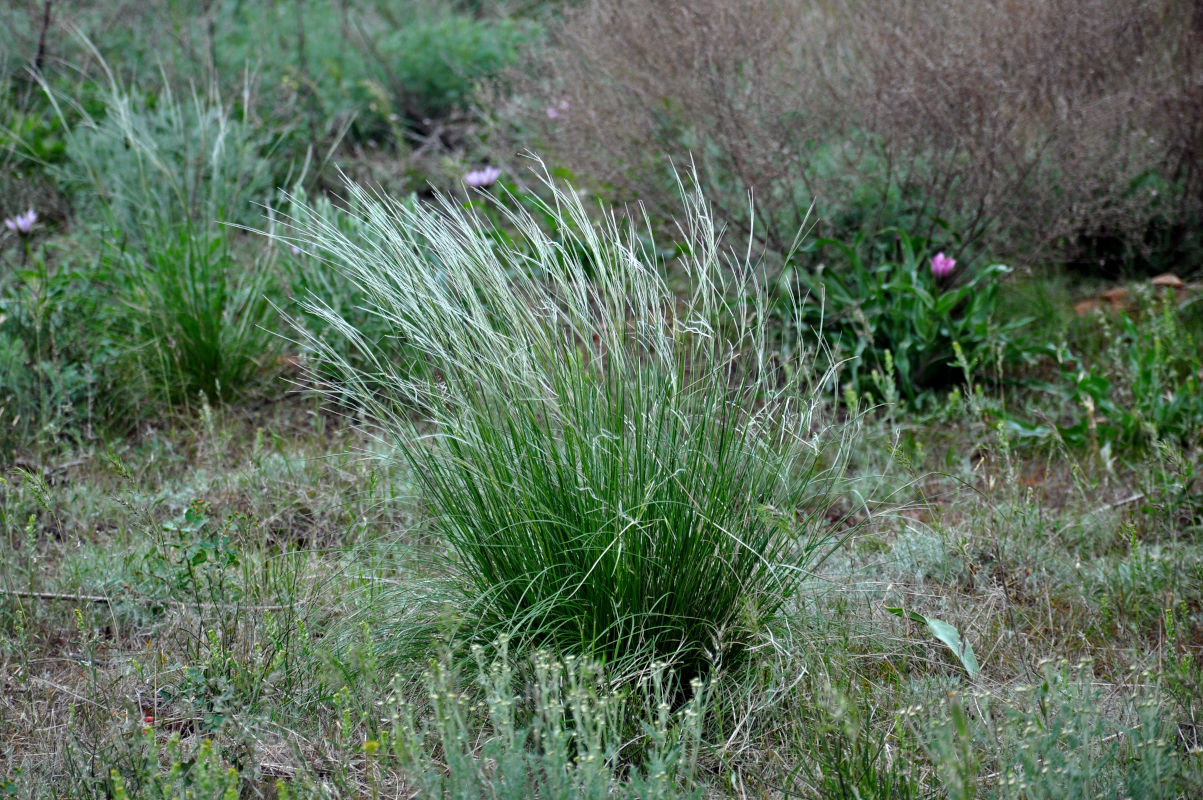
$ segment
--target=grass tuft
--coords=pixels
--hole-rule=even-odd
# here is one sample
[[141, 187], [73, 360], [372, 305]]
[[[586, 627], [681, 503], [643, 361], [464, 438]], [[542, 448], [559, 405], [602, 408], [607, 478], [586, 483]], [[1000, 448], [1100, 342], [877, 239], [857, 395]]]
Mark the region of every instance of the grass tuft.
[[369, 338], [315, 297], [309, 309], [349, 339], [350, 349], [310, 337], [324, 374], [338, 374], [337, 397], [349, 395], [371, 413], [410, 461], [432, 512], [434, 528], [451, 549], [447, 570], [459, 592], [458, 611], [472, 638], [486, 643], [504, 632], [533, 647], [598, 659], [619, 671], [643, 669], [653, 661], [671, 664], [685, 680], [738, 659], [758, 642], [812, 565], [836, 544], [827, 521], [850, 430], [825, 423], [817, 390], [822, 381], [803, 360], [769, 358], [754, 262], [728, 254], [700, 193], [686, 191], [679, 268], [690, 292], [678, 300], [648, 253], [611, 212], [595, 223], [578, 194], [548, 183], [551, 197], [540, 215], [556, 220], [558, 242], [527, 211], [504, 211], [505, 224], [519, 231], [520, 249], [446, 198], [431, 206], [397, 202], [349, 188], [375, 236], [355, 241], [315, 212], [294, 219], [295, 235], [364, 289], [372, 309], [416, 355], [403, 369], [374, 356]]

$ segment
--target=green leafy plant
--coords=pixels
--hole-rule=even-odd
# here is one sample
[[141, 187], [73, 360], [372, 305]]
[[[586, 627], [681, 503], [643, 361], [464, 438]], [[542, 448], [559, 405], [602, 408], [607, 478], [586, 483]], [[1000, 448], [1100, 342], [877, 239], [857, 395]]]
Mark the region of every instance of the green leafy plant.
[[[1026, 321], [1018, 318], [1001, 322], [993, 318], [1000, 278], [1009, 270], [999, 263], [965, 275], [955, 270], [955, 262], [939, 253], [941, 270], [926, 262], [926, 242], [896, 229], [884, 230], [874, 242], [859, 238], [851, 245], [823, 238], [806, 249], [818, 252], [832, 248], [840, 261], [817, 269], [792, 273], [808, 294], [804, 307], [805, 323], [822, 331], [836, 360], [847, 360], [846, 377], [855, 394], [888, 400], [896, 396], [915, 409], [929, 406], [939, 397], [938, 393], [978, 374], [999, 357], [1015, 356], [1019, 348], [1015, 337]], [[889, 238], [885, 246], [879, 248], [881, 238]], [[875, 256], [884, 260], [874, 265]]]
[[231, 547], [228, 531], [213, 525], [204, 502], [196, 501], [188, 506], [183, 516], [163, 523], [164, 536], [143, 556], [146, 574], [164, 585], [170, 596], [180, 592], [189, 599], [199, 604], [238, 595], [240, 590], [228, 580], [227, 570], [238, 565], [238, 553]]
[[886, 607], [886, 610], [895, 615], [915, 622], [924, 625], [932, 636], [947, 646], [964, 668], [970, 679], [975, 679], [980, 672], [976, 656], [969, 642], [963, 639], [959, 631], [953, 625], [938, 619], [926, 616], [914, 611], [907, 611], [900, 607]]
[[[402, 447], [432, 511], [432, 524], [454, 554], [446, 568], [459, 593], [458, 610], [471, 637], [488, 641], [502, 630], [536, 647], [599, 659], [621, 672], [658, 660], [673, 664], [685, 678], [737, 660], [757, 641], [798, 587], [805, 570], [834, 545], [825, 517], [847, 448], [822, 419], [809, 364], [781, 366], [767, 356], [763, 298], [745, 292], [755, 265], [727, 260], [702, 198], [689, 195], [682, 227], [692, 245], [678, 262], [692, 293], [679, 300], [636, 242], [622, 236], [613, 217], [595, 223], [576, 194], [554, 186], [550, 207], [579, 238], [572, 246], [550, 238], [531, 214], [512, 209], [507, 221], [526, 243], [521, 249], [507, 247], [450, 199], [434, 207], [372, 198], [350, 187], [376, 237], [365, 245], [311, 212], [295, 221], [295, 236], [311, 243], [368, 293], [372, 308], [418, 356], [402, 367], [375, 356], [369, 339], [316, 297], [310, 309], [345, 336], [366, 367], [340, 354], [347, 349], [307, 336], [319, 359], [340, 374], [333, 391], [352, 395]], [[577, 244], [591, 255], [587, 260], [572, 255]]]
[[0, 465], [20, 450], [61, 439], [83, 439], [91, 433], [92, 413], [105, 386], [113, 355], [96, 340], [94, 325], [100, 295], [76, 266], [69, 263], [53, 264], [45, 249], [22, 241], [17, 247], [0, 249]]
[[1063, 350], [1058, 356], [1063, 366], [1059, 382], [1031, 382], [1033, 387], [1056, 399], [1062, 407], [1073, 410], [1072, 418], [1049, 424], [1034, 424], [1012, 419], [1011, 425], [1024, 435], [1042, 439], [1055, 435], [1073, 446], [1112, 447], [1144, 447], [1160, 441], [1188, 444], [1203, 441], [1203, 358], [1199, 354], [1194, 328], [1188, 323], [1190, 307], [1177, 308], [1168, 297], [1157, 303], [1145, 303], [1137, 316], [1124, 312], [1114, 324], [1105, 320], [1095, 334], [1105, 344], [1090, 361]]

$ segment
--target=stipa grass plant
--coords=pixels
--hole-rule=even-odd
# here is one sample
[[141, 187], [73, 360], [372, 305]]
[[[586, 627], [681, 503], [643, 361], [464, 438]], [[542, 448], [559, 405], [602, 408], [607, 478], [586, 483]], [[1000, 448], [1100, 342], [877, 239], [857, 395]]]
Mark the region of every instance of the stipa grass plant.
[[[290, 284], [290, 309], [298, 313], [294, 321], [302, 325], [314, 338], [328, 338], [333, 342], [345, 341], [335, 332], [331, 332], [324, 316], [310, 314], [303, 306], [304, 299], [311, 296], [320, 297], [325, 305], [339, 309], [343, 319], [358, 331], [363, 342], [369, 343], [374, 358], [398, 365], [409, 357], [404, 341], [398, 340], [389, 323], [370, 311], [371, 301], [364, 289], [340, 271], [329, 269], [324, 253], [294, 246], [280, 250], [286, 253], [281, 263]], [[295, 212], [298, 205], [321, 217], [327, 225], [338, 228], [348, 240], [356, 242], [373, 240], [374, 234], [357, 210], [341, 208], [326, 197], [319, 194], [311, 198], [299, 187], [288, 196], [288, 205], [283, 213], [287, 216]], [[354, 353], [345, 350], [346, 355], [355, 357]]]
[[[260, 216], [252, 202], [265, 197], [271, 178], [262, 154], [268, 140], [227, 107], [216, 94], [180, 98], [166, 89], [151, 100], [142, 100], [110, 79], [100, 119], [86, 113], [67, 135], [68, 165], [59, 171], [60, 178], [76, 191], [87, 219], [99, 234], [100, 257], [94, 280], [109, 289], [113, 301], [106, 310], [107, 334], [126, 355], [130, 395], [146, 392], [175, 402], [204, 392], [209, 398], [227, 398], [245, 387], [278, 341], [268, 332], [273, 312], [264, 296], [272, 290], [270, 270], [239, 246], [228, 224], [246, 224]], [[141, 385], [144, 376], [150, 376], [150, 386]], [[47, 86], [52, 101], [62, 104]]]
[[67, 133], [67, 165], [56, 171], [56, 176], [74, 195], [88, 218], [102, 218], [115, 238], [136, 245], [156, 227], [185, 224], [208, 225], [217, 222], [251, 224], [260, 220], [261, 210], [256, 204], [266, 196], [274, 180], [265, 156], [271, 149], [272, 135], [256, 129], [247, 109], [236, 110], [250, 101], [249, 95], [240, 96], [237, 106], [230, 104], [215, 90], [177, 94], [165, 86], [155, 91], [126, 89], [110, 72], [107, 85], [100, 93], [101, 113], [92, 113], [43, 85], [64, 126], [73, 115], [80, 117]]
[[825, 423], [810, 364], [775, 360], [766, 346], [764, 294], [753, 290], [757, 265], [726, 252], [703, 197], [687, 192], [681, 234], [688, 246], [676, 264], [690, 291], [678, 298], [651, 257], [611, 212], [595, 222], [576, 193], [552, 185], [546, 212], [561, 221], [559, 242], [525, 210], [504, 211], [505, 223], [525, 244], [514, 247], [448, 198], [433, 205], [401, 203], [349, 188], [376, 237], [355, 242], [315, 212], [294, 219], [296, 236], [365, 289], [373, 310], [416, 355], [403, 369], [374, 355], [369, 339], [316, 297], [310, 309], [346, 336], [357, 357], [314, 337], [308, 342], [339, 375], [338, 396], [349, 393], [372, 414], [409, 460], [431, 511], [432, 525], [451, 550], [447, 571], [458, 593], [458, 609], [469, 636], [486, 643], [504, 631], [528, 646], [587, 656], [619, 671], [644, 668], [654, 660], [673, 665], [682, 681], [737, 659], [768, 639], [766, 632], [812, 566], [835, 543], [826, 521], [843, 461], [843, 433]]

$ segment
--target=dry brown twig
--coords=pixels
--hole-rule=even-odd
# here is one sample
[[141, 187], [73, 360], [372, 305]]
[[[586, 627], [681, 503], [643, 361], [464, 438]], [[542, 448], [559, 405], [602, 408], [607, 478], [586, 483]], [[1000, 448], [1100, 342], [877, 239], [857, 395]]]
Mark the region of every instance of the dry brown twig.
[[198, 602], [186, 603], [181, 601], [167, 600], [126, 595], [109, 596], [6, 589], [0, 588], [0, 596], [22, 597], [22, 598], [110, 604], [117, 600], [128, 600], [143, 605], [162, 605], [186, 609], [198, 607], [223, 610], [262, 611], [286, 610], [306, 605], [307, 600], [289, 604], [250, 604]]

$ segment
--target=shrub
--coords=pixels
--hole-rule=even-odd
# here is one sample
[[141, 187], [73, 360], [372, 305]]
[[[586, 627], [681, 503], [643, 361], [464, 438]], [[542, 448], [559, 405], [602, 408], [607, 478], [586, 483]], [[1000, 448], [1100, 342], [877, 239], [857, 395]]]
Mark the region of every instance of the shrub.
[[453, 110], [465, 106], [478, 82], [496, 76], [517, 60], [519, 49], [529, 38], [522, 27], [510, 19], [480, 20], [460, 15], [452, 15], [430, 22], [402, 27], [381, 43], [384, 63], [376, 65], [384, 74], [407, 114], [417, 120], [445, 116]]
[[769, 247], [784, 253], [814, 200], [829, 237], [844, 239], [894, 226], [949, 246], [938, 238], [953, 229], [961, 236], [955, 257], [972, 246], [1005, 256], [1052, 244], [1070, 251], [1100, 230], [1139, 246], [1150, 226], [1197, 222], [1200, 206], [1190, 176], [1198, 174], [1197, 120], [1188, 101], [1198, 84], [1197, 41], [1189, 36], [1189, 5], [1165, 0], [1140, 4], [1103, 0], [980, 0], [958, 3], [845, 0], [820, 4], [786, 0], [705, 1], [664, 11], [657, 3], [595, 0], [565, 12], [543, 73], [542, 102], [568, 101], [568, 111], [542, 121], [549, 146], [566, 164], [613, 190], [667, 207], [671, 196], [670, 161], [696, 160], [709, 196], [722, 216], [746, 230], [753, 227], [745, 192], [756, 192], [756, 233]]
[[[688, 701], [674, 712], [671, 708], [670, 678], [660, 666], [636, 691], [624, 695], [607, 684], [603, 669], [576, 659], [560, 660], [538, 652], [526, 664], [508, 654], [504, 644], [492, 664], [478, 651], [474, 685], [463, 686], [443, 661], [423, 677], [430, 705], [424, 715], [406, 702], [400, 680], [389, 700], [378, 741], [373, 740], [373, 758], [384, 765], [397, 764], [408, 783], [421, 787], [422, 797], [450, 797], [641, 798], [683, 798], [701, 795], [693, 784], [701, 743], [706, 696], [697, 682]], [[638, 699], [645, 702], [643, 731], [630, 738], [621, 711]], [[525, 673], [532, 675], [523, 687], [518, 675]], [[642, 750], [641, 764], [630, 764]]]
[[[1034, 680], [1012, 704], [976, 691], [967, 698], [951, 691], [938, 709], [910, 721], [918, 734], [927, 740], [927, 752], [948, 797], [969, 798], [979, 795], [977, 789], [992, 789], [990, 796], [1005, 798], [1040, 798], [1112, 796], [1162, 798], [1186, 797], [1199, 788], [1189, 756], [1178, 744], [1164, 708], [1147, 689], [1123, 698], [1106, 698], [1094, 685], [1087, 661], [1072, 668], [1063, 660], [1042, 662]], [[1099, 711], [1112, 705], [1111, 712], [1119, 721]], [[986, 774], [986, 766], [993, 768], [993, 775]]]
[[319, 299], [310, 308], [343, 333], [369, 366], [356, 366], [327, 342], [307, 337], [323, 363], [340, 372], [339, 392], [350, 391], [400, 444], [431, 506], [434, 527], [455, 555], [448, 568], [460, 594], [459, 608], [470, 636], [490, 638], [507, 631], [528, 645], [595, 658], [620, 671], [658, 659], [676, 666], [684, 679], [737, 659], [759, 639], [797, 588], [806, 569], [833, 544], [824, 517], [845, 450], [821, 423], [810, 364], [779, 364], [769, 357], [763, 327], [763, 295], [739, 295], [752, 279], [753, 265], [724, 257], [709, 212], [700, 197], [690, 196], [683, 225], [690, 247], [679, 263], [691, 290], [679, 301], [636, 240], [624, 238], [614, 216], [593, 223], [577, 194], [556, 188], [547, 208], [577, 240], [561, 244], [524, 211], [509, 211], [507, 222], [526, 244], [512, 247], [447, 198], [435, 207], [372, 198], [350, 189], [378, 238], [356, 243], [312, 212], [297, 219], [297, 234], [325, 253], [371, 298], [371, 308], [417, 355], [404, 369], [374, 356], [369, 340]]

